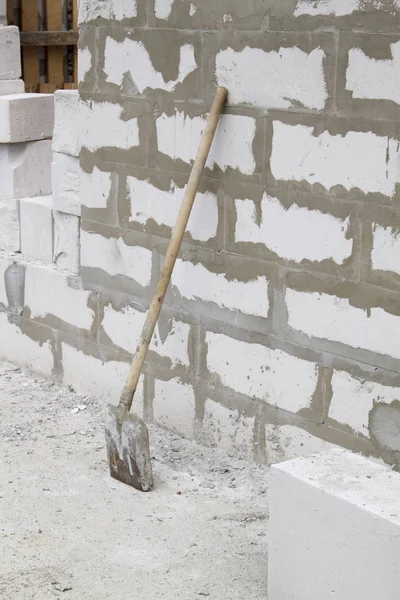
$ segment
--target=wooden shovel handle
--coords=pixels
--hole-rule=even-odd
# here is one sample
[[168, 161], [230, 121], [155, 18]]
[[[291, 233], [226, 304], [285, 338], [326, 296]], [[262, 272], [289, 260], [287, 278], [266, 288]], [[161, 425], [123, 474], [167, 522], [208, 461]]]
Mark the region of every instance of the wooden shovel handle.
[[213, 102], [210, 111], [191, 172], [187, 186], [165, 258], [159, 282], [150, 304], [142, 332], [120, 400], [117, 412], [118, 419], [121, 424], [126, 413], [130, 410], [140, 375], [148, 350], [176, 260], [191, 212], [205, 164], [207, 160], [222, 109], [226, 100], [228, 92], [226, 88], [220, 87], [217, 91]]

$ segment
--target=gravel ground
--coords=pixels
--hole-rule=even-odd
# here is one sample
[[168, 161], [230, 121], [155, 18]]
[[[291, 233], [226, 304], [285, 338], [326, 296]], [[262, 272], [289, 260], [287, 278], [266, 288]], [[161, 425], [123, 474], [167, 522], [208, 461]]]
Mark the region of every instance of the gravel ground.
[[140, 600], [194, 600], [206, 597], [217, 600], [266, 600], [268, 499], [268, 470], [231, 457], [220, 451], [205, 448], [154, 427], [150, 430], [155, 481], [154, 492], [144, 494], [113, 480], [108, 476], [102, 421], [105, 407], [92, 398], [83, 397], [48, 380], [26, 372], [10, 363], [0, 362], [0, 599], [5, 600], [43, 600], [58, 597], [80, 600]]

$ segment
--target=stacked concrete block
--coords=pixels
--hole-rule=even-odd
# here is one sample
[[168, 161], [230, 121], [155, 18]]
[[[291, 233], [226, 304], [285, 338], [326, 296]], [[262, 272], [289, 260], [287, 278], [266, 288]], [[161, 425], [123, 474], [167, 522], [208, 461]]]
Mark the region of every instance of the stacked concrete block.
[[0, 96], [10, 95], [15, 94], [20, 94], [24, 93], [25, 86], [24, 85], [24, 81], [21, 79], [16, 79], [14, 80], [0, 80]]
[[55, 238], [54, 243], [54, 262], [58, 268], [67, 270], [74, 273], [79, 273], [80, 257], [80, 216], [81, 212], [80, 187], [81, 171], [79, 161], [79, 130], [78, 123], [79, 93], [74, 90], [60, 90], [55, 93], [55, 121], [52, 145], [53, 152], [52, 169], [52, 194]]
[[54, 122], [53, 96], [49, 94], [43, 94], [25, 93], [23, 94], [15, 94], [4, 96], [0, 96], [0, 143], [14, 143], [40, 140], [52, 137]]
[[79, 106], [79, 93], [75, 90], [60, 90], [55, 92], [54, 97], [54, 109], [55, 119], [53, 137], [53, 151], [75, 157], [79, 157], [79, 130], [78, 126]]
[[[0, 249], [16, 252], [21, 251], [20, 220], [20, 202], [24, 197], [26, 203], [33, 200], [37, 197], [51, 192], [50, 166], [51, 162], [51, 142], [43, 139], [43, 141], [9, 144], [0, 144], [0, 211], [2, 215], [0, 222]], [[43, 232], [39, 229], [32, 233], [38, 240]], [[30, 241], [27, 246], [30, 248]]]
[[52, 173], [52, 179], [53, 201], [54, 209], [60, 211], [78, 216], [80, 215], [80, 173], [79, 158], [62, 153], [57, 152], [53, 152]]
[[[21, 72], [20, 63], [20, 53], [18, 29], [14, 27], [5, 27], [6, 23], [6, 4], [5, 0], [0, 0], [0, 95], [22, 91], [24, 89], [18, 89], [18, 78]], [[6, 182], [2, 187], [0, 198], [0, 249], [11, 252], [18, 252], [20, 248], [18, 204], [12, 193], [7, 203], [4, 201], [7, 196], [5, 189], [9, 180], [9, 171], [7, 167], [7, 153], [2, 152], [3, 148], [0, 145], [0, 179]]]
[[11, 199], [6, 202], [0, 202], [0, 249], [12, 253], [20, 251], [20, 240], [19, 217], [19, 200]]
[[20, 218], [21, 250], [22, 254], [45, 263], [51, 263], [53, 258], [53, 229], [52, 200], [51, 196], [46, 196], [42, 197], [26, 198], [20, 200]]
[[65, 98], [61, 95], [61, 110], [56, 110], [56, 126], [54, 130], [54, 146], [57, 151], [52, 152], [52, 142], [46, 138], [52, 137], [54, 125], [54, 96], [41, 94], [25, 94], [0, 97], [0, 210], [3, 216], [0, 240], [2, 250], [21, 251], [23, 255], [46, 264], [54, 264], [60, 269], [75, 274], [79, 272], [80, 205], [79, 200], [79, 165], [77, 136], [78, 124], [76, 116], [71, 111], [71, 100], [77, 101], [76, 93], [66, 91]]
[[53, 210], [54, 230], [54, 252], [53, 261], [58, 268], [77, 274], [80, 267], [80, 219], [75, 215]]
[[12, 26], [8, 26], [0, 28], [0, 80], [13, 80], [18, 79], [21, 75], [20, 43], [19, 32], [18, 27]]
[[[21, 75], [20, 44], [19, 33], [19, 28], [12, 26], [1, 26], [6, 24], [6, 8], [0, 4], [0, 90], [0, 95], [17, 94], [24, 92], [24, 82], [20, 79]], [[0, 1], [5, 3], [5, 0]]]
[[16, 252], [20, 251], [19, 214], [19, 198], [33, 198], [51, 193], [51, 178], [50, 174], [51, 154], [51, 142], [43, 138], [51, 136], [53, 126], [52, 97], [39, 94], [14, 94], [6, 96], [0, 96], [0, 211], [3, 216], [0, 226], [0, 249]]
[[[55, 180], [54, 191], [64, 212], [53, 210], [51, 167], [53, 159], [52, 142], [54, 123], [54, 95], [24, 94], [24, 85], [20, 77], [20, 50], [18, 28], [2, 26], [3, 6], [0, 2], [0, 251], [2, 258], [0, 268], [0, 320], [1, 356], [49, 374], [58, 366], [54, 358], [55, 340], [70, 331], [80, 331], [82, 336], [89, 337], [95, 314], [89, 303], [90, 292], [82, 290], [79, 278], [75, 276], [79, 271], [79, 236], [80, 223], [78, 206], [79, 166], [77, 142], [71, 144], [71, 135], [60, 131], [60, 126], [68, 125], [77, 138], [78, 119], [71, 114], [58, 116], [55, 145], [60, 167]], [[64, 164], [69, 158], [74, 168]], [[9, 317], [10, 312], [14, 317], [12, 323]], [[61, 188], [64, 195], [58, 193]]]
[[50, 170], [51, 160], [51, 141], [47, 140], [41, 140], [39, 141], [9, 144], [0, 144], [0, 201], [11, 199], [26, 197], [33, 197], [43, 195], [51, 194], [51, 174]]
[[[0, 226], [0, 250], [11, 252], [21, 252], [21, 246], [29, 250], [28, 254], [37, 257], [46, 255], [42, 248], [37, 252], [32, 243], [39, 243], [41, 238], [29, 225], [29, 217], [26, 216], [28, 200], [51, 193], [50, 165], [51, 161], [51, 143], [47, 138], [52, 137], [53, 125], [53, 99], [51, 95], [39, 94], [24, 94], [24, 82], [20, 79], [21, 73], [20, 44], [18, 27], [0, 27], [0, 211], [1, 215]], [[20, 224], [22, 198], [26, 199], [22, 204], [22, 228], [27, 237], [22, 239]], [[46, 246], [46, 231], [42, 241]]]

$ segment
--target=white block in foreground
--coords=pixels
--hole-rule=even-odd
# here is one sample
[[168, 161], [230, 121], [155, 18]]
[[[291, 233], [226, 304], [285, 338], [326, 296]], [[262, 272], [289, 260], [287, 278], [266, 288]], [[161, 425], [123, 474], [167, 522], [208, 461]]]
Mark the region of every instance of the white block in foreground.
[[10, 143], [34, 141], [52, 137], [54, 121], [53, 94], [24, 93], [19, 94], [12, 94], [5, 96], [0, 96], [0, 143]]
[[271, 505], [269, 539], [268, 600], [378, 600], [398, 600], [400, 587], [400, 570], [397, 565], [400, 554], [400, 475], [386, 467], [360, 456], [341, 449], [336, 450], [286, 462], [272, 467]]

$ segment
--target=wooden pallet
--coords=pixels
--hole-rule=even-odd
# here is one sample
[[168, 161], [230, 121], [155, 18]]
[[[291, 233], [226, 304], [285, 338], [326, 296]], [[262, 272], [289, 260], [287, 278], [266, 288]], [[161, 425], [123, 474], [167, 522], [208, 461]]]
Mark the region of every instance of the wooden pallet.
[[[38, 0], [20, 0], [18, 8], [15, 0], [7, 0], [7, 15], [8, 23], [18, 25], [20, 29], [22, 68], [26, 92], [33, 92], [52, 93], [58, 89], [72, 89], [77, 88], [77, 48], [78, 36], [77, 13], [77, 0], [72, 0], [72, 15], [63, 15], [63, 0], [43, 0], [44, 14], [40, 15]], [[68, 73], [71, 60], [73, 64], [73, 75]]]

